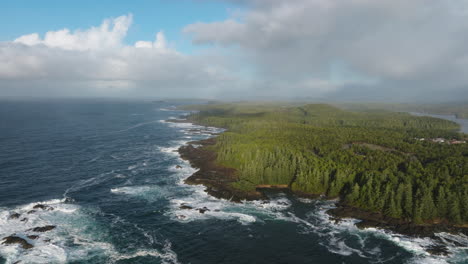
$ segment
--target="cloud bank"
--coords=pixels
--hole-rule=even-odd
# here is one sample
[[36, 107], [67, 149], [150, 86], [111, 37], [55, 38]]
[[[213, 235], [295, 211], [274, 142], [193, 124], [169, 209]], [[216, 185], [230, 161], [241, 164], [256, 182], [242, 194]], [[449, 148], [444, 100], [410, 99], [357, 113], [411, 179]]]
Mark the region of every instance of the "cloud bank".
[[186, 27], [185, 32], [191, 34], [195, 44], [211, 44], [228, 47], [237, 47], [247, 54], [248, 62], [255, 66], [256, 73], [260, 78], [285, 89], [292, 88], [291, 92], [305, 92], [311, 95], [327, 92], [334, 94], [344, 93], [350, 96], [368, 94], [385, 97], [400, 93], [404, 96], [423, 97], [432, 92], [443, 94], [451, 93], [468, 95], [468, 2], [463, 0], [446, 1], [430, 0], [378, 0], [252, 0], [248, 1], [232, 0], [247, 6], [247, 11], [239, 13], [226, 20], [213, 23], [196, 23]]
[[14, 41], [0, 43], [0, 95], [27, 96], [83, 96], [138, 97], [167, 97], [185, 95], [209, 96], [213, 90], [224, 86], [223, 83], [232, 79], [229, 72], [224, 69], [221, 60], [208, 56], [208, 60], [199, 56], [184, 55], [169, 47], [163, 32], [158, 32], [153, 41], [138, 41], [133, 45], [124, 45], [124, 40], [132, 22], [132, 14], [111, 19], [107, 19], [99, 26], [84, 30], [72, 31], [68, 29], [47, 32], [42, 39], [37, 33], [18, 37]]
[[233, 96], [237, 98], [266, 97], [309, 97], [374, 100], [462, 100], [468, 97], [468, 2], [464, 0], [443, 1], [435, 0], [247, 0], [229, 0], [238, 4], [240, 8], [225, 20], [208, 23], [200, 22], [188, 25], [182, 31], [192, 39], [194, 45], [204, 45], [204, 52], [197, 55], [183, 54], [171, 47], [163, 32], [157, 32], [153, 40], [140, 40], [131, 45], [125, 44], [125, 38], [132, 23], [132, 14], [102, 21], [102, 25], [84, 30], [65, 29], [47, 32], [43, 37], [36, 33], [21, 36], [11, 42], [0, 42], [0, 95], [34, 95], [93, 96], [212, 97]]

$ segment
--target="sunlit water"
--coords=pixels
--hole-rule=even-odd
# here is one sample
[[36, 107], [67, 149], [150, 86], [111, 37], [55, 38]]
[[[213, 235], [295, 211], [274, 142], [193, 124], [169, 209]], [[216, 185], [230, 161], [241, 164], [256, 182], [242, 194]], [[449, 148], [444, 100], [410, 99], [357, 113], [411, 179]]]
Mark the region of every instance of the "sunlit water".
[[[0, 154], [0, 238], [15, 234], [33, 245], [33, 249], [23, 249], [16, 245], [0, 245], [0, 263], [111, 263], [378, 263], [467, 263], [468, 238], [462, 235], [438, 234], [452, 252], [448, 257], [431, 256], [425, 249], [436, 243], [429, 238], [411, 238], [376, 229], [358, 230], [352, 219], [335, 224], [324, 211], [334, 206], [333, 201], [314, 201], [272, 192], [270, 201], [260, 201], [237, 204], [207, 196], [202, 186], [187, 186], [182, 181], [196, 170], [180, 159], [176, 150], [188, 141], [207, 138], [219, 129], [163, 122], [168, 118], [181, 116], [188, 113], [174, 110], [174, 103], [74, 101], [45, 101], [41, 102], [0, 102], [0, 143], [2, 147]], [[43, 233], [32, 232], [31, 228], [54, 224], [56, 229]], [[37, 210], [28, 214], [38, 202], [53, 207], [52, 211]], [[194, 210], [180, 209], [181, 205], [190, 205]], [[196, 209], [204, 207], [210, 209], [202, 214]], [[9, 218], [14, 212], [22, 215], [16, 219]], [[28, 239], [27, 235], [39, 235], [39, 239]]]

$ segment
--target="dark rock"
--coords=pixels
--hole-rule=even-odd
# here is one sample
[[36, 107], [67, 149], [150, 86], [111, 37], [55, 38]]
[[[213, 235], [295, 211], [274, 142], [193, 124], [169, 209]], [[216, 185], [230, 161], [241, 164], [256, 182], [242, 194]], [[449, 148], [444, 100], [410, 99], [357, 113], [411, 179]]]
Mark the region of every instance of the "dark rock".
[[28, 218], [24, 218], [19, 221], [23, 222], [27, 222], [28, 220]]
[[182, 166], [178, 165], [176, 165], [175, 168], [178, 169], [182, 169]]
[[207, 211], [211, 211], [206, 207], [202, 207], [204, 208], [200, 208], [198, 209], [199, 213], [203, 214]]
[[10, 219], [17, 219], [22, 215], [18, 213], [14, 213], [12, 214], [7, 218]]
[[55, 209], [54, 208], [50, 206], [41, 204], [38, 204], [34, 206], [33, 209], [39, 209], [46, 210], [50, 211]]
[[27, 212], [27, 214], [31, 214], [36, 212], [36, 210], [31, 210]]
[[27, 236], [29, 239], [33, 239], [34, 240], [39, 238], [39, 236], [37, 235], [29, 235]]
[[444, 240], [439, 239], [441, 238], [435, 237], [436, 238], [443, 243], [446, 242], [447, 242], [453, 245], [453, 246], [460, 247], [466, 247], [466, 244], [464, 244], [455, 240], [447, 238], [444, 238]]
[[50, 242], [52, 240], [50, 239], [45, 239], [42, 241], [46, 242]]
[[[216, 144], [216, 138], [210, 138], [205, 140], [189, 142], [189, 145], [183, 146], [178, 149], [182, 159], [189, 161], [192, 167], [199, 168], [199, 170], [185, 180], [185, 184], [190, 184], [197, 185], [202, 184], [207, 187], [205, 191], [212, 196], [228, 200], [232, 202], [242, 202], [242, 200], [255, 200], [267, 197], [259, 191], [244, 191], [237, 189], [232, 186], [232, 183], [238, 180], [235, 169], [222, 166], [216, 163], [216, 153], [205, 146], [210, 146]], [[202, 145], [196, 149], [192, 144]]]
[[33, 247], [33, 245], [32, 245], [25, 240], [25, 239], [13, 235], [11, 236], [5, 237], [3, 240], [5, 241], [1, 244], [11, 245], [12, 244], [17, 244], [21, 245], [24, 249], [29, 249]]
[[433, 237], [435, 233], [443, 232], [456, 233], [462, 233], [464, 234], [468, 233], [468, 227], [459, 227], [451, 225], [447, 225], [446, 223], [434, 223], [414, 224], [411, 220], [394, 218], [388, 217], [378, 212], [373, 212], [353, 207], [348, 206], [344, 204], [338, 204], [338, 207], [327, 211], [327, 213], [336, 219], [349, 218], [349, 217], [363, 220], [355, 225], [359, 228], [366, 228], [373, 227], [391, 230], [398, 233], [410, 236], [421, 237]]
[[40, 227], [36, 227], [32, 229], [31, 230], [35, 232], [46, 232], [52, 230], [56, 228], [56, 226], [52, 225], [48, 225], [46, 226]]
[[433, 255], [437, 255], [446, 256], [449, 254], [448, 248], [446, 246], [442, 245], [433, 245], [425, 249], [427, 252]]
[[193, 209], [193, 207], [186, 205], [183, 204], [178, 208], [183, 209]]

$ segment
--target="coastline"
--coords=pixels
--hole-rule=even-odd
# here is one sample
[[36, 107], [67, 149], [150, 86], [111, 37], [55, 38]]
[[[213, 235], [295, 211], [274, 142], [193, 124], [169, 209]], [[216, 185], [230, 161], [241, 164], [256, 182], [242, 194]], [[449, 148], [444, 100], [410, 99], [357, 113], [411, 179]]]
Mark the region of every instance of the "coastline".
[[[208, 148], [216, 144], [216, 137], [211, 137], [204, 140], [192, 141], [179, 148], [178, 152], [181, 158], [188, 161], [192, 167], [199, 170], [183, 181], [190, 185], [202, 185], [206, 187], [206, 192], [210, 195], [217, 198], [229, 200], [229, 201], [239, 203], [245, 200], [249, 201], [254, 200], [265, 200], [269, 198], [264, 193], [265, 190], [286, 192], [301, 198], [316, 199], [329, 199], [328, 197], [291, 191], [290, 186], [261, 185], [257, 187], [256, 191], [248, 192], [236, 189], [230, 185], [237, 180], [236, 169], [221, 166], [216, 164], [216, 153]], [[435, 233], [445, 232], [455, 234], [460, 234], [468, 235], [468, 227], [461, 227], [443, 223], [418, 225], [406, 220], [387, 217], [377, 212], [371, 212], [349, 206], [341, 202], [337, 202], [336, 207], [325, 212], [330, 215], [334, 221], [340, 221], [349, 218], [360, 220], [356, 225], [359, 229], [374, 228], [388, 230], [400, 234], [415, 237], [429, 237], [433, 239], [438, 239]], [[447, 254], [447, 250], [443, 248], [436, 248], [430, 253], [441, 255]], [[167, 122], [188, 123], [198, 124], [189, 120], [178, 120], [167, 120]]]
[[[237, 180], [236, 171], [235, 169], [220, 166], [215, 163], [216, 157], [216, 153], [205, 148], [216, 143], [216, 138], [213, 137], [205, 140], [190, 142], [186, 145], [179, 148], [178, 151], [182, 159], [189, 161], [192, 167], [199, 169], [199, 170], [185, 180], [184, 183], [191, 185], [197, 185], [201, 184], [205, 186], [207, 193], [217, 198], [220, 198], [239, 203], [243, 200], [252, 200], [267, 199], [262, 193], [257, 191], [253, 192], [246, 192], [238, 190], [230, 185]], [[200, 147], [195, 148], [193, 144], [200, 145]]]
[[354, 218], [362, 221], [355, 225], [359, 228], [377, 228], [389, 230], [405, 235], [420, 237], [429, 237], [433, 238], [435, 233], [446, 232], [455, 234], [460, 233], [468, 236], [468, 227], [460, 227], [448, 224], [442, 223], [415, 224], [410, 221], [385, 216], [378, 212], [372, 212], [346, 205], [338, 201], [336, 208], [330, 210], [326, 212], [338, 221], [345, 218]]

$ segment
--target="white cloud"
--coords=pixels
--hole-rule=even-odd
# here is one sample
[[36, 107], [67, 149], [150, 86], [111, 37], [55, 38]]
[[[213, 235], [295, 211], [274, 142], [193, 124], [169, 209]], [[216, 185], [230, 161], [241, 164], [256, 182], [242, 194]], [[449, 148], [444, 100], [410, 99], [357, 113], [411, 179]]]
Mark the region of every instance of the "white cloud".
[[156, 34], [155, 42], [147, 41], [138, 41], [135, 43], [135, 47], [138, 48], [151, 48], [156, 49], [162, 52], [168, 51], [167, 42], [164, 33], [161, 31]]
[[35, 33], [27, 35], [24, 35], [14, 40], [15, 43], [20, 43], [31, 46], [41, 44], [42, 42], [42, 40], [40, 40], [39, 34]]
[[151, 48], [153, 47], [153, 43], [149, 41], [138, 41], [135, 43], [135, 47], [138, 48]]
[[[223, 86], [224, 81], [231, 78], [229, 71], [222, 71], [225, 64], [220, 60], [208, 60], [195, 56], [184, 55], [169, 47], [163, 32], [157, 32], [154, 41], [138, 41], [133, 45], [125, 45], [124, 39], [132, 22], [132, 14], [104, 20], [100, 26], [82, 30], [73, 30], [65, 29], [47, 32], [42, 39], [37, 33], [21, 36], [11, 42], [0, 42], [0, 95], [43, 95], [58, 96], [62, 95], [87, 96], [182, 96], [196, 95], [206, 96], [219, 86]], [[209, 70], [214, 67], [220, 70], [216, 71]]]
[[37, 33], [22, 36], [14, 40], [15, 43], [20, 43], [31, 46], [41, 44], [53, 48], [59, 48], [67, 50], [91, 50], [116, 48], [122, 45], [122, 41], [125, 37], [129, 28], [132, 23], [132, 15], [126, 15], [111, 19], [107, 19], [98, 27], [93, 27], [85, 31], [77, 30], [72, 32], [68, 29], [64, 29], [56, 31], [48, 31], [42, 40]]

